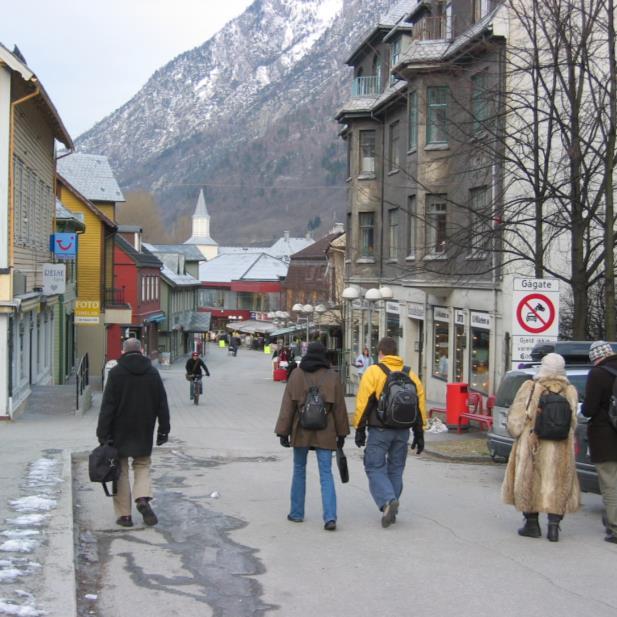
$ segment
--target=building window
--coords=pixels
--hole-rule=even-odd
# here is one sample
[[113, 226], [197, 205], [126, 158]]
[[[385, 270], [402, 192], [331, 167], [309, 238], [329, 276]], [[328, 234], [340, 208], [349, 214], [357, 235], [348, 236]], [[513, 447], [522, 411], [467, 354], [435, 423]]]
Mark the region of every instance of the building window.
[[454, 343], [454, 380], [457, 382], [464, 382], [464, 362], [466, 342], [465, 321], [463, 310], [455, 310]]
[[146, 297], [146, 277], [142, 276], [141, 283], [141, 301], [145, 303]]
[[447, 234], [447, 203], [445, 195], [427, 195], [426, 222], [426, 231], [427, 253], [434, 255], [440, 255], [445, 254], [446, 250]]
[[352, 162], [352, 135], [350, 132], [347, 136], [347, 178], [351, 178], [352, 170], [351, 166]]
[[[390, 66], [391, 69], [395, 67], [399, 63], [401, 48], [401, 39], [402, 38], [398, 37], [391, 43]], [[390, 78], [390, 85], [393, 85], [397, 81], [397, 77], [391, 73]]]
[[448, 309], [441, 307], [433, 307], [433, 377], [447, 381], [448, 377], [449, 355], [449, 314]]
[[388, 210], [389, 236], [389, 259], [395, 260], [398, 259], [399, 233], [399, 208]]
[[[472, 326], [470, 330], [471, 338], [470, 361], [470, 387], [474, 390], [484, 393], [488, 393], [489, 379], [489, 356], [490, 330], [485, 328], [480, 328]], [[472, 324], [474, 314], [472, 312]], [[483, 315], [480, 312], [475, 315]], [[484, 314], [486, 320], [488, 316]]]
[[412, 195], [407, 198], [408, 227], [407, 240], [408, 244], [407, 248], [408, 258], [415, 258], [416, 246], [417, 215], [416, 210], [416, 196]]
[[449, 88], [446, 86], [430, 87], [427, 90], [427, 144], [448, 144], [448, 126], [447, 122], [448, 110]]
[[413, 92], [409, 93], [408, 100], [408, 151], [417, 148], [417, 129], [418, 113], [417, 92]]
[[471, 94], [471, 104], [473, 128], [473, 132], [477, 133], [481, 131], [485, 128], [489, 113], [488, 96], [488, 75], [486, 70], [478, 73], [471, 78], [472, 93]]
[[475, 23], [482, 19], [490, 10], [490, 0], [473, 0], [473, 19]]
[[[25, 241], [22, 230], [27, 226], [27, 216], [26, 212], [27, 198], [27, 186], [25, 182], [25, 170], [24, 163], [18, 158], [14, 156], [14, 210], [13, 225], [14, 241], [20, 243]], [[24, 216], [26, 219], [26, 225], [22, 224]]]
[[374, 257], [374, 213], [360, 213], [359, 217], [360, 235], [360, 255], [363, 257]]
[[484, 258], [490, 246], [491, 236], [491, 219], [488, 200], [488, 186], [475, 188], [470, 190], [469, 207], [470, 216], [469, 237], [469, 257], [478, 258]]
[[397, 121], [389, 125], [389, 169], [391, 172], [399, 170], [399, 129], [400, 123]]
[[376, 138], [374, 130], [365, 130], [360, 132], [360, 174], [375, 174], [375, 140]]

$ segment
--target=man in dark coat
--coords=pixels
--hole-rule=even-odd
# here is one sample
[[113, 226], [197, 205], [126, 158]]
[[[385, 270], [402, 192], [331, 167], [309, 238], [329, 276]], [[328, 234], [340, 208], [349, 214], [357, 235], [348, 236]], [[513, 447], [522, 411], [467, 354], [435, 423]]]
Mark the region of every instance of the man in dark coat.
[[586, 384], [585, 397], [581, 412], [590, 419], [588, 425], [588, 436], [591, 460], [596, 468], [601, 492], [606, 510], [605, 524], [607, 533], [605, 541], [617, 544], [617, 432], [610, 424], [608, 414], [609, 405], [616, 376], [607, 369], [617, 370], [617, 356], [609, 343], [602, 341], [596, 341], [590, 346], [589, 356], [594, 366], [589, 372]]
[[97, 437], [100, 443], [111, 440], [119, 453], [121, 472], [117, 485], [117, 493], [113, 499], [118, 524], [127, 527], [133, 526], [131, 514], [132, 506], [128, 459], [132, 457], [132, 465], [134, 476], [133, 494], [137, 496], [135, 500], [137, 509], [142, 514], [145, 525], [155, 525], [158, 520], [149, 503], [152, 498], [150, 471], [154, 429], [158, 420], [157, 445], [161, 445], [167, 441], [170, 430], [169, 411], [165, 389], [158, 371], [153, 367], [151, 361], [143, 355], [140, 341], [134, 337], [124, 341], [122, 354], [117, 364], [109, 373], [105, 387], [97, 427]]
[[207, 377], [211, 376], [207, 367], [197, 351], [194, 351], [186, 363], [185, 368], [187, 376], [190, 380], [190, 399], [194, 399], [194, 390], [195, 382], [191, 378], [194, 376], [203, 376], [202, 367]]

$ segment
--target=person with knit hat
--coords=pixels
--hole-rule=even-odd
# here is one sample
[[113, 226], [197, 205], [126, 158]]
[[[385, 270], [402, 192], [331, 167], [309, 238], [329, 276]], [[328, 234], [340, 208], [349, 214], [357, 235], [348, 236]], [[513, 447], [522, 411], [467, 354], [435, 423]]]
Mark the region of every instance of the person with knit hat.
[[[524, 526], [518, 530], [519, 535], [538, 539], [542, 535], [539, 520], [539, 512], [548, 513], [548, 540], [554, 542], [559, 540], [559, 525], [565, 513], [575, 512], [580, 506], [580, 489], [576, 469], [574, 446], [574, 437], [578, 400], [577, 391], [566, 378], [564, 357], [555, 353], [549, 353], [543, 357], [536, 375], [522, 384], [508, 412], [507, 424], [508, 430], [515, 439], [508, 462], [502, 488], [503, 503], [511, 504], [525, 516]], [[567, 438], [559, 441], [539, 438], [534, 429], [542, 395], [548, 392], [563, 396], [570, 408], [571, 416], [570, 428]]]
[[604, 520], [606, 531], [605, 541], [617, 544], [617, 432], [609, 422], [608, 411], [617, 372], [617, 355], [610, 344], [604, 341], [596, 341], [590, 346], [589, 357], [594, 366], [589, 372], [586, 384], [585, 396], [582, 406], [581, 413], [590, 419], [587, 428], [591, 461], [596, 467], [600, 489], [606, 510]]
[[[309, 450], [315, 450], [320, 476], [324, 529], [328, 531], [336, 530], [337, 512], [336, 495], [332, 471], [332, 457], [337, 448], [342, 448], [346, 437], [350, 431], [342, 383], [337, 375], [330, 367], [323, 344], [319, 342], [311, 342], [298, 367], [289, 375], [276, 424], [275, 431], [283, 447], [293, 447], [293, 472], [288, 520], [297, 523], [303, 522], [305, 513], [306, 465]], [[304, 404], [311, 386], [316, 386], [325, 405], [326, 414], [325, 428], [318, 430], [305, 429], [300, 421], [300, 410]]]

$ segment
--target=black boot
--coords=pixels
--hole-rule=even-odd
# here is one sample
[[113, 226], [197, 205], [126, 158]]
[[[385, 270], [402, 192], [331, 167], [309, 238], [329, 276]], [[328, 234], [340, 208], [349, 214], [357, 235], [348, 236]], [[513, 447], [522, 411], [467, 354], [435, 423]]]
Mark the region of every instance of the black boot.
[[541, 531], [538, 518], [538, 513], [523, 513], [525, 518], [525, 523], [523, 527], [518, 530], [518, 534], [522, 536], [528, 537], [537, 538], [541, 537]]
[[547, 539], [552, 542], [557, 542], [559, 539], [559, 534], [560, 528], [559, 524], [563, 517], [561, 515], [553, 514], [548, 514], [548, 526]]

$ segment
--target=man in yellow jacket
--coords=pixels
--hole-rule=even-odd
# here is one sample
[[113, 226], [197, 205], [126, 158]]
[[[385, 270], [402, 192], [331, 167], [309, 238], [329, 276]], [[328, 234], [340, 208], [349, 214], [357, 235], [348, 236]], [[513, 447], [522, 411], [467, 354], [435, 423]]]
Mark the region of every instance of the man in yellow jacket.
[[[369, 482], [369, 489], [374, 500], [382, 513], [381, 525], [385, 528], [395, 522], [403, 486], [402, 477], [406, 462], [410, 428], [386, 428], [378, 417], [376, 411], [378, 402], [387, 380], [387, 371], [380, 366], [381, 363], [391, 371], [402, 371], [404, 367], [403, 359], [397, 355], [397, 343], [392, 337], [384, 337], [378, 343], [378, 363], [368, 367], [362, 377], [356, 399], [356, 407], [353, 425], [356, 429], [355, 442], [358, 447], [366, 446], [364, 454], [364, 466]], [[424, 388], [419, 378], [413, 371], [409, 370], [408, 374], [415, 386], [421, 420], [413, 429], [414, 437], [411, 447], [419, 454], [424, 450], [423, 426], [426, 422], [426, 405]], [[368, 424], [369, 430], [367, 443], [366, 428]]]

